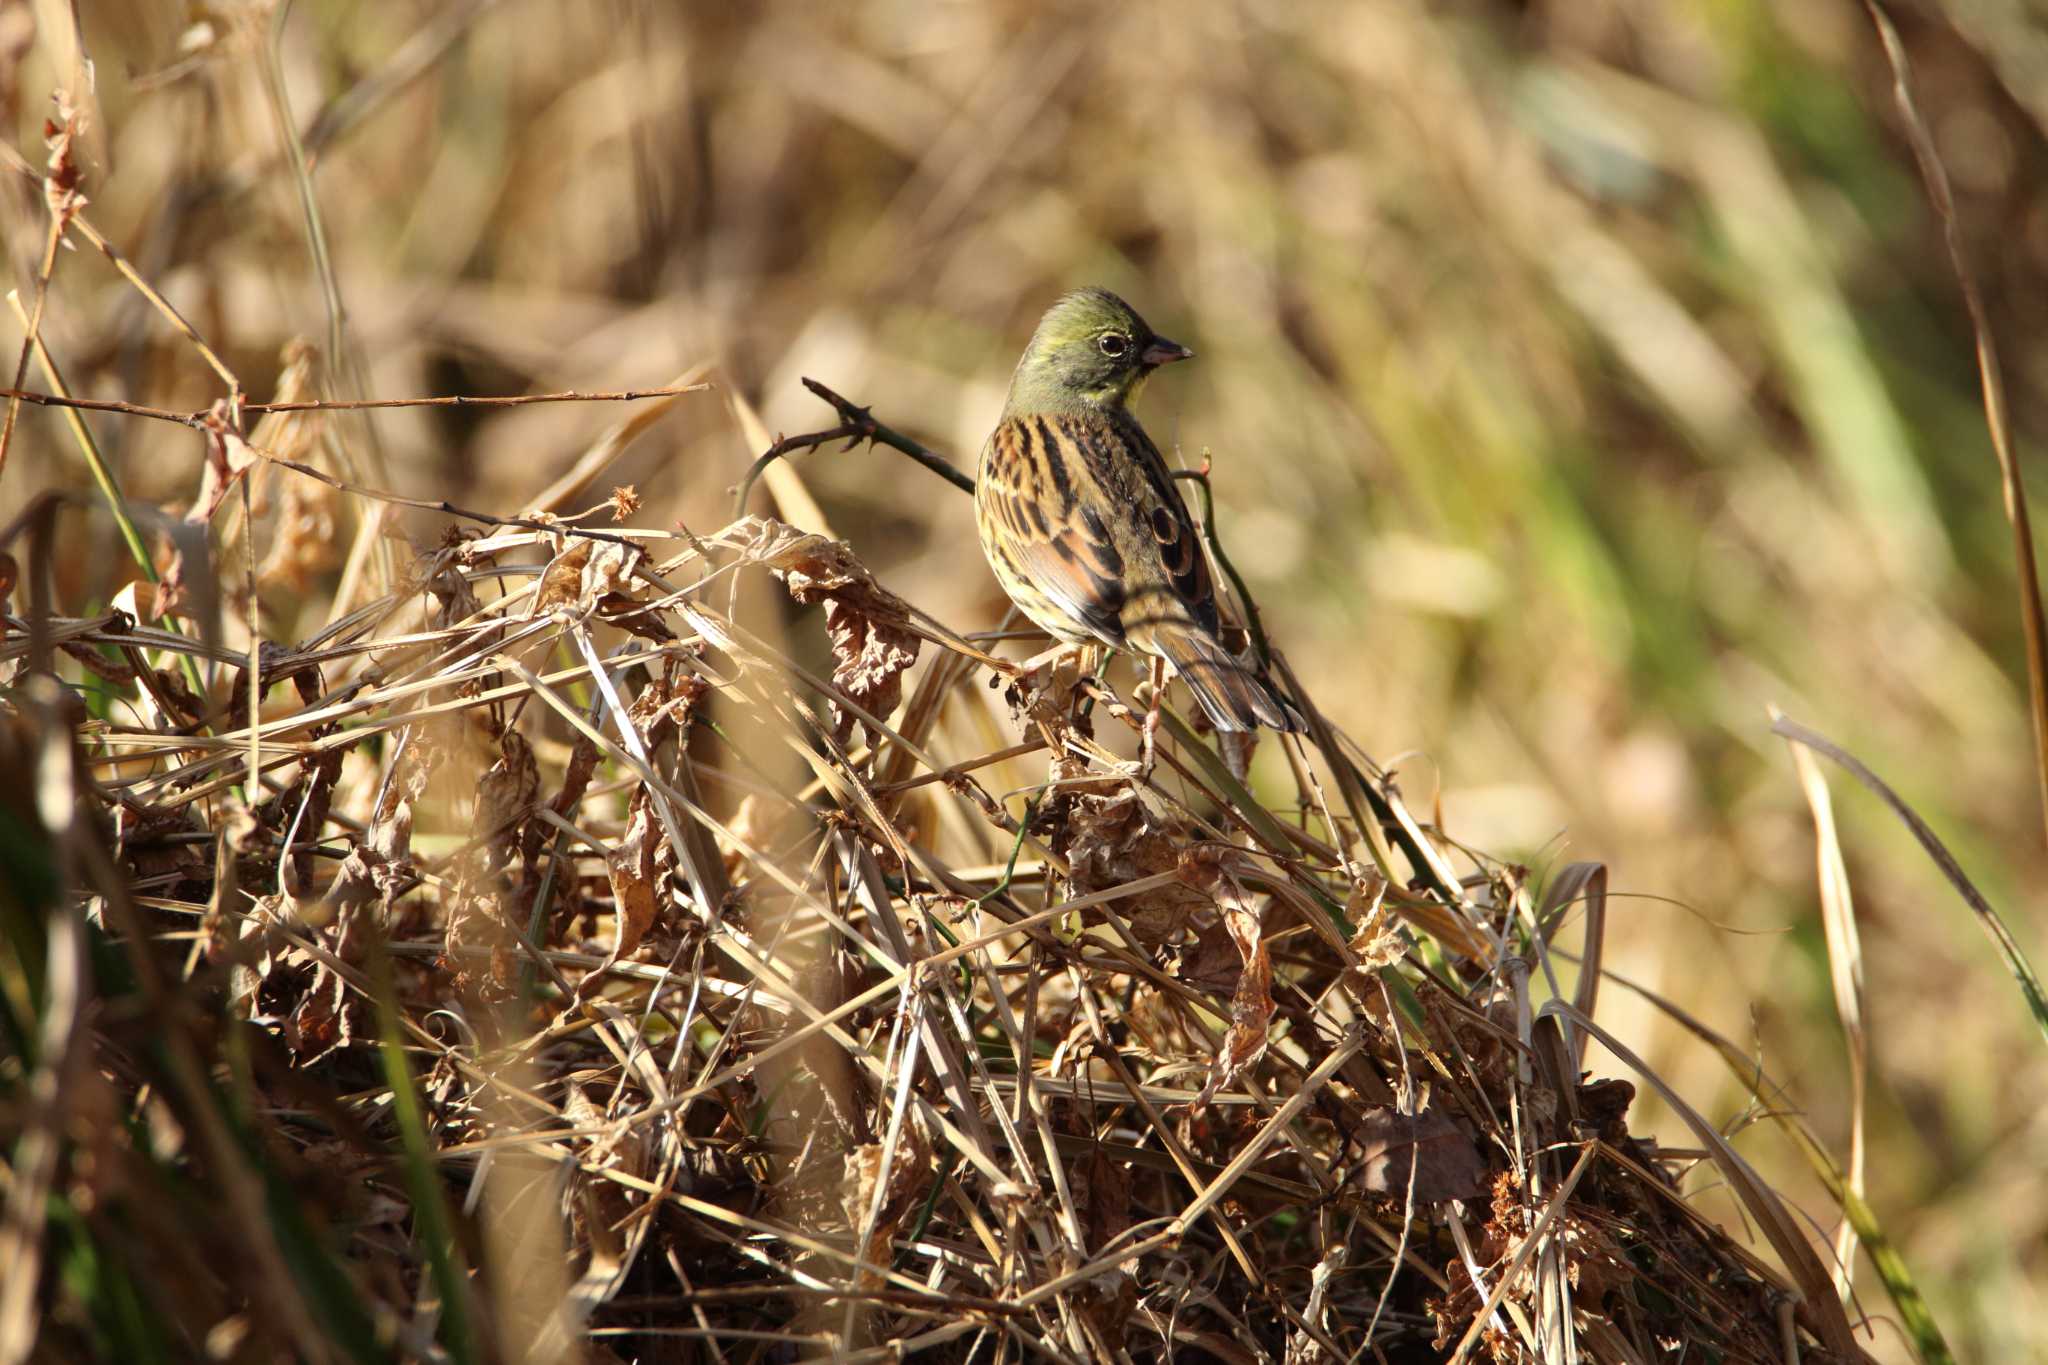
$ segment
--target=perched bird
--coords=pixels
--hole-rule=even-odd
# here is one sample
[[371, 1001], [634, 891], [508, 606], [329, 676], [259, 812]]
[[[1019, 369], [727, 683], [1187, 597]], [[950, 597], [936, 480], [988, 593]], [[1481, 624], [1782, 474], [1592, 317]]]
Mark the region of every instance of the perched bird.
[[1171, 664], [1219, 730], [1302, 730], [1301, 718], [1222, 644], [1212, 579], [1187, 508], [1158, 450], [1127, 406], [1156, 367], [1193, 356], [1190, 349], [1156, 334], [1126, 302], [1105, 290], [1087, 288], [1062, 296], [1043, 316], [1014, 374], [1002, 418], [983, 449], [976, 481], [977, 518], [983, 548], [1001, 586], [1027, 617], [1061, 641], [1127, 648]]

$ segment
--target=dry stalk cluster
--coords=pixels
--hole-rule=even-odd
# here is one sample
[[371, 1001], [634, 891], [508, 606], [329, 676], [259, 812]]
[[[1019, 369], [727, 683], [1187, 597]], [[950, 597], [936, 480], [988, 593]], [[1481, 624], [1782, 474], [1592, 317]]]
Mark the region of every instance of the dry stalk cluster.
[[[7, 815], [20, 914], [42, 915], [50, 990], [34, 1072], [53, 1086], [23, 1131], [73, 1155], [13, 1168], [9, 1208], [54, 1189], [126, 1252], [125, 1276], [159, 1340], [226, 1358], [675, 1359], [1006, 1359], [1850, 1361], [1864, 1358], [1808, 1233], [1706, 1120], [1645, 1072], [1698, 1133], [1697, 1147], [1669, 1151], [1628, 1131], [1634, 1083], [1586, 1073], [1595, 1004], [1606, 873], [1579, 863], [1542, 885], [1440, 838], [1355, 744], [1323, 723], [1255, 769], [1286, 798], [1254, 796], [1242, 751], [1221, 755], [1170, 711], [1152, 774], [1126, 761], [1141, 713], [1072, 668], [1029, 683], [877, 582], [846, 544], [754, 516], [707, 535], [619, 528], [599, 538], [543, 515], [448, 535], [389, 592], [307, 639], [232, 649], [149, 622], [147, 605], [69, 617], [38, 588], [41, 522], [0, 638]], [[288, 497], [264, 580], [301, 571], [327, 515], [304, 486]], [[1693, 1211], [1681, 1189], [1696, 1164], [1735, 1192], [1759, 1233], [1754, 1252]], [[264, 453], [210, 417], [204, 516]], [[89, 1333], [44, 1282], [45, 1346]], [[190, 574], [152, 605], [192, 604]]]

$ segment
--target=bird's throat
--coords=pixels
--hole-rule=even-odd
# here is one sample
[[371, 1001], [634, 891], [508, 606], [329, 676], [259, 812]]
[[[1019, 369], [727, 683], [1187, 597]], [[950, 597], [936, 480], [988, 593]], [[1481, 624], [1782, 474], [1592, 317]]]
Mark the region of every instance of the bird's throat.
[[1004, 416], [1065, 414], [1084, 415], [1107, 415], [1119, 412], [1135, 400], [1151, 373], [1149, 368], [1128, 375], [1102, 387], [1089, 389], [1079, 388], [1051, 376], [1018, 374], [1013, 381], [1004, 410]]

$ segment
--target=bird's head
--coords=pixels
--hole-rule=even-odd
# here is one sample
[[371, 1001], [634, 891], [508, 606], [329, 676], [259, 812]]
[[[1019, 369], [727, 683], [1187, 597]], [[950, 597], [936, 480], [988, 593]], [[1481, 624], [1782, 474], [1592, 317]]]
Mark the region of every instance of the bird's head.
[[1158, 366], [1193, 356], [1191, 349], [1157, 335], [1125, 301], [1104, 289], [1086, 287], [1063, 296], [1044, 314], [1019, 364], [1011, 386], [1008, 409], [1012, 413], [1116, 408], [1130, 402], [1143, 382]]

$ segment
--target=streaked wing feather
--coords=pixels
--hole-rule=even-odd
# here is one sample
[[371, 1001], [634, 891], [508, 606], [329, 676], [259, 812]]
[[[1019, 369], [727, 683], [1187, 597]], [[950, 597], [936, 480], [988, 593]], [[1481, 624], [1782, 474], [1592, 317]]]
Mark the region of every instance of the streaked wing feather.
[[1143, 482], [1136, 495], [1144, 530], [1149, 533], [1160, 564], [1179, 599], [1197, 623], [1213, 636], [1221, 629], [1211, 576], [1191, 516], [1162, 456], [1133, 415], [1120, 412], [1112, 427]]
[[[980, 513], [1000, 534], [985, 539], [1015, 575], [1066, 617], [1071, 628], [1118, 647], [1126, 643], [1121, 616], [1125, 603], [1124, 561], [1109, 527], [1076, 487], [1076, 480], [1089, 478], [1089, 471], [1070, 459], [1045, 419], [1008, 419], [996, 429], [982, 463], [977, 492]], [[1018, 603], [1041, 625], [1055, 626], [1021, 596]]]

